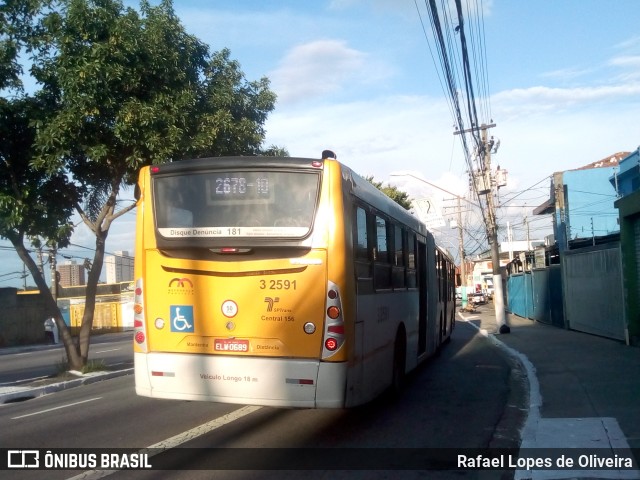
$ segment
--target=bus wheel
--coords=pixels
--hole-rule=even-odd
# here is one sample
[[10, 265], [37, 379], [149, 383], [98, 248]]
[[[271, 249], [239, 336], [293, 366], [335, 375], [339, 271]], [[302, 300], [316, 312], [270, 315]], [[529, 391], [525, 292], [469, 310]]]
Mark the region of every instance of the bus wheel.
[[444, 341], [444, 344], [448, 344], [451, 342], [451, 338], [453, 331], [455, 327], [455, 315], [453, 311], [451, 317], [450, 322], [451, 320], [449, 332]]
[[397, 333], [394, 345], [393, 368], [392, 375], [391, 392], [394, 396], [399, 395], [404, 385], [405, 379], [406, 353], [406, 341], [404, 329], [400, 328]]

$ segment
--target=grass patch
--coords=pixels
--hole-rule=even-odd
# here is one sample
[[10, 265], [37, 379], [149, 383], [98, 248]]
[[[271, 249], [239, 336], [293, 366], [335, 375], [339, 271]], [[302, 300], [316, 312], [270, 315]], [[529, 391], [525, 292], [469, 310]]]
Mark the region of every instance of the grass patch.
[[94, 372], [104, 371], [108, 370], [105, 363], [103, 359], [97, 360], [89, 360], [85, 366], [81, 370], [83, 374]]
[[[85, 366], [80, 370], [82, 374], [104, 371], [108, 370], [104, 360], [102, 359], [97, 359], [95, 360], [89, 360]], [[67, 361], [66, 357], [62, 357], [56, 365], [57, 377], [66, 377], [70, 368], [69, 362]]]

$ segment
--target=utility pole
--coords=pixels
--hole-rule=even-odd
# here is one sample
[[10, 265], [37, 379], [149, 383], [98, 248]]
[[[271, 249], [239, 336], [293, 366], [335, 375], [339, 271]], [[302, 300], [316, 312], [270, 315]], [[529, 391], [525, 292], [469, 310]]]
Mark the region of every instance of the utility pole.
[[51, 273], [51, 291], [53, 299], [57, 302], [58, 293], [57, 284], [58, 286], [57, 277], [57, 260], [56, 262], [57, 251], [56, 247], [51, 247], [49, 254], [50, 265]]
[[507, 241], [509, 245], [508, 251], [509, 253], [509, 261], [511, 262], [513, 259], [513, 235], [511, 226], [509, 221], [507, 221]]
[[[494, 288], [494, 305], [497, 325], [499, 333], [510, 333], [510, 328], [507, 324], [505, 311], [502, 278], [500, 267], [500, 260], [498, 236], [498, 228], [495, 210], [493, 191], [491, 183], [489, 181], [488, 190], [486, 194], [487, 206], [488, 238], [491, 248], [492, 268]], [[486, 126], [482, 131], [482, 138], [484, 154], [484, 173], [488, 172], [491, 176], [491, 148], [487, 140], [487, 129], [491, 126]]]
[[[487, 129], [497, 126], [493, 123], [488, 125], [484, 124], [480, 126], [464, 130], [454, 132], [454, 134], [463, 134], [476, 131], [481, 131], [481, 143], [479, 153], [482, 156], [481, 169], [477, 178], [473, 171], [469, 173], [474, 176], [473, 181], [479, 195], [486, 195], [486, 216], [487, 238], [491, 251], [492, 269], [494, 289], [494, 304], [496, 319], [498, 330], [501, 334], [510, 332], [510, 328], [507, 324], [505, 311], [502, 278], [500, 267], [500, 263], [497, 220], [496, 219], [493, 191], [493, 180], [491, 170], [491, 151], [493, 147], [493, 140], [490, 145], [487, 139]], [[478, 179], [482, 179], [483, 187], [478, 189]]]
[[456, 196], [457, 200], [457, 217], [459, 240], [460, 271], [461, 277], [461, 283], [460, 287], [462, 296], [462, 308], [464, 309], [467, 307], [466, 276], [465, 253], [464, 246], [463, 230], [461, 208], [461, 197]]
[[37, 264], [40, 274], [44, 276], [44, 265], [42, 247], [38, 246], [36, 250], [37, 260]]

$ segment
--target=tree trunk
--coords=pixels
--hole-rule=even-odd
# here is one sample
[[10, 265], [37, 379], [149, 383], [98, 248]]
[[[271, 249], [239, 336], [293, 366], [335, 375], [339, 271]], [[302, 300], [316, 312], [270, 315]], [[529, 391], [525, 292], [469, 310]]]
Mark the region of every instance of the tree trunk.
[[54, 318], [66, 352], [68, 362], [71, 369], [77, 369], [82, 368], [82, 363], [79, 350], [75, 344], [71, 335], [70, 330], [67, 326], [55, 301], [52, 294], [47, 285], [43, 275], [30, 255], [24, 245], [22, 236], [11, 236], [9, 238], [19, 256], [30, 272], [45, 302], [45, 309], [47, 316]]
[[85, 298], [85, 307], [80, 330], [78, 344], [83, 367], [87, 363], [91, 338], [91, 334], [94, 318], [97, 289], [103, 265], [107, 238], [112, 221], [130, 209], [124, 209], [114, 216], [114, 213], [120, 184], [124, 173], [116, 173], [113, 178], [108, 198], [96, 219], [90, 220], [78, 204], [76, 208], [86, 224], [92, 231], [96, 238], [96, 245], [93, 262], [87, 280]]
[[95, 310], [97, 287], [102, 269], [108, 232], [99, 229], [96, 233], [96, 246], [93, 263], [87, 279], [85, 302], [85, 307], [79, 335], [79, 343], [80, 355], [85, 366], [87, 362], [90, 344], [91, 332], [93, 324]]

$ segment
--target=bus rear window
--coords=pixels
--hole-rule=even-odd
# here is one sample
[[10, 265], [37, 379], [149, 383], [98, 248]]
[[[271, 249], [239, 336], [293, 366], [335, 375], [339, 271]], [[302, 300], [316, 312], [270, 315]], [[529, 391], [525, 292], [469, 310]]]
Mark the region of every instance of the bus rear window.
[[257, 237], [304, 238], [311, 230], [318, 197], [320, 178], [320, 172], [262, 171], [208, 172], [153, 177], [154, 206], [157, 230], [163, 238]]

